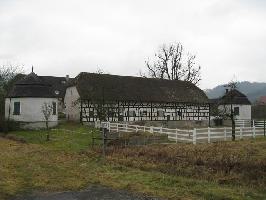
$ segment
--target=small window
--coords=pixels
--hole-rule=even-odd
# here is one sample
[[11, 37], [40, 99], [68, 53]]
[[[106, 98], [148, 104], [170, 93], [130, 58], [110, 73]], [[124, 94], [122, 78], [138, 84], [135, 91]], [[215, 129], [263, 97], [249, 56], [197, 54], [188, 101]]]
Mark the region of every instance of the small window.
[[90, 118], [94, 117], [94, 111], [89, 111], [89, 117], [92, 117]]
[[20, 115], [20, 102], [14, 102], [14, 110], [13, 115]]
[[140, 114], [142, 116], [147, 116], [147, 111], [141, 111]]
[[160, 117], [164, 117], [164, 111], [162, 110], [158, 110], [157, 112], [157, 116]]
[[56, 115], [57, 111], [56, 113], [57, 110], [57, 107], [56, 102], [54, 102], [52, 103], [53, 111], [53, 115]]
[[181, 117], [182, 116], [182, 112], [181, 111], [177, 111], [177, 116]]
[[136, 115], [135, 111], [128, 111], [127, 114], [128, 117], [135, 117]]
[[234, 115], [239, 115], [239, 107], [234, 107]]

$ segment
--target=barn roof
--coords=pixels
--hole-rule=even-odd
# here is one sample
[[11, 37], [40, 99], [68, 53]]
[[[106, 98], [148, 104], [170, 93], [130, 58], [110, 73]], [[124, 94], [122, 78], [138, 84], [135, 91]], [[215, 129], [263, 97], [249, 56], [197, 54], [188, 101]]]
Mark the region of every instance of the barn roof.
[[116, 75], [102, 74], [91, 73], [81, 72], [75, 79], [71, 84], [76, 86], [79, 93], [81, 99], [88, 99], [94, 101], [102, 101], [103, 99], [106, 101], [131, 101], [154, 102], [177, 102], [200, 103], [208, 103], [208, 99], [206, 95], [203, 91], [193, 84], [189, 82], [182, 81], [176, 80], [166, 80], [154, 78], [147, 78], [127, 76], [120, 76]]
[[16, 81], [14, 85], [8, 93], [7, 97], [49, 97], [64, 98], [65, 92], [67, 86], [66, 79], [65, 77], [41, 76], [39, 76], [33, 72], [28, 75], [25, 75], [21, 77], [18, 81]]
[[233, 103], [231, 104], [247, 105], [251, 105], [251, 103], [247, 97], [247, 96], [242, 93], [239, 91], [235, 89], [228, 91], [219, 101], [219, 104], [229, 104]]

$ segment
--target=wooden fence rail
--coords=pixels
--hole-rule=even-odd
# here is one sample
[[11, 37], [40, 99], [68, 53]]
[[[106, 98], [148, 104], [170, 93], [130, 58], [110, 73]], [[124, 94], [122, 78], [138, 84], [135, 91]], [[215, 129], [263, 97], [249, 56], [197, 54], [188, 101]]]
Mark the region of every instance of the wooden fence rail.
[[[232, 136], [232, 128], [228, 127], [216, 128], [196, 128], [187, 130], [183, 129], [171, 129], [162, 127], [144, 126], [134, 125], [119, 123], [106, 122], [102, 122], [102, 126], [103, 125], [111, 132], [115, 131], [120, 133], [131, 132], [148, 132], [152, 134], [166, 134], [169, 140], [175, 141], [176, 143], [181, 142], [194, 143], [192, 144], [203, 143], [209, 143], [219, 141], [224, 141], [231, 140]], [[265, 136], [265, 127], [259, 127], [253, 126], [251, 127], [235, 127], [235, 133], [236, 139], [242, 139], [248, 137], [254, 138], [258, 136]], [[96, 127], [101, 127], [101, 124], [95, 124]]]

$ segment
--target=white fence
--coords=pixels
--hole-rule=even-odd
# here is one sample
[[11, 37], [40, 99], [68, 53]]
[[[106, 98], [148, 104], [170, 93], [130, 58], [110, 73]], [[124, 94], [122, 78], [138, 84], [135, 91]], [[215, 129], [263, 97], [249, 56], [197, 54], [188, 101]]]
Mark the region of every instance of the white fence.
[[250, 120], [235, 120], [235, 123], [236, 127], [250, 127], [254, 125], [254, 121]]
[[255, 126], [256, 127], [260, 127], [264, 128], [266, 125], [266, 121], [264, 120], [235, 120], [236, 127], [251, 127]]
[[[133, 125], [119, 123], [103, 122], [102, 126], [106, 127], [109, 131], [122, 132], [120, 133], [127, 132], [148, 132], [154, 134], [164, 134], [168, 135], [168, 139], [177, 142], [184, 142], [196, 144], [199, 143], [208, 143], [220, 141], [224, 141], [231, 140], [232, 136], [232, 128], [228, 127], [218, 128], [195, 128], [191, 130], [179, 129], [172, 129], [161, 127], [149, 127], [145, 126]], [[258, 127], [255, 126], [251, 127], [235, 127], [235, 135], [236, 139], [242, 139], [248, 137], [254, 138], [258, 136], [265, 136], [265, 129], [262, 127]], [[99, 128], [102, 124], [96, 123], [95, 126]]]

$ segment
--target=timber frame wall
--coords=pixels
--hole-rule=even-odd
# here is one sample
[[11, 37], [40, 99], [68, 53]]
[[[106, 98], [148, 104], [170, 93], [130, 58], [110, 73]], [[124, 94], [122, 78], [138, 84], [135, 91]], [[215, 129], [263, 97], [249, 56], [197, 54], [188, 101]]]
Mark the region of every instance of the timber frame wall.
[[138, 102], [120, 101], [114, 102], [94, 103], [89, 100], [80, 100], [80, 122], [93, 122], [99, 120], [98, 116], [99, 111], [104, 112], [106, 117], [107, 117], [106, 121], [169, 121], [173, 121], [190, 120], [197, 121], [210, 120], [210, 108], [209, 104], [183, 103], [148, 102]]

